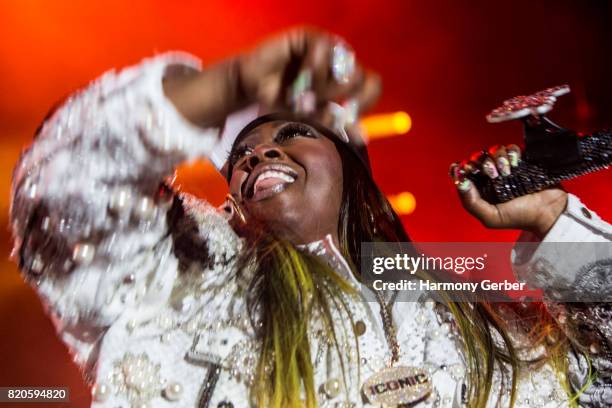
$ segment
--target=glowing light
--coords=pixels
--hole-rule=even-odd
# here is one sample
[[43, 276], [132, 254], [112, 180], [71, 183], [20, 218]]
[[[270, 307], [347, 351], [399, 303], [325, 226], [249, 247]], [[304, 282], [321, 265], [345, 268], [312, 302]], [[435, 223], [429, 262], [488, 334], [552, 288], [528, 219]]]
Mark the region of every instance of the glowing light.
[[381, 114], [367, 116], [360, 121], [360, 124], [365, 131], [369, 139], [376, 139], [405, 134], [411, 129], [412, 123], [411, 117], [405, 112], [400, 112]]
[[390, 203], [398, 215], [407, 215], [413, 213], [415, 209], [416, 205], [416, 201], [415, 197], [412, 193], [408, 192], [403, 192], [398, 194], [389, 196], [388, 197]]

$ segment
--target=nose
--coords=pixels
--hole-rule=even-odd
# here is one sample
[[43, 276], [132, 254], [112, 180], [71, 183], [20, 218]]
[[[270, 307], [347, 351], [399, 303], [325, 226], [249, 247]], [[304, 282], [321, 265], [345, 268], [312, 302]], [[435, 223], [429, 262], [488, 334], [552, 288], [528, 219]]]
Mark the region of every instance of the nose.
[[266, 161], [281, 159], [284, 154], [278, 147], [267, 145], [260, 145], [255, 148], [253, 152], [247, 159], [245, 163], [251, 170], [255, 168], [259, 163]]

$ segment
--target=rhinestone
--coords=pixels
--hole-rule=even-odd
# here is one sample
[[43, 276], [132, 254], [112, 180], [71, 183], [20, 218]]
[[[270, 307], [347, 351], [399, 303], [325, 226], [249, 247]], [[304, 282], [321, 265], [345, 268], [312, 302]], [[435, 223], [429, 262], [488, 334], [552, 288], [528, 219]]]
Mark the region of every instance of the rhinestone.
[[26, 192], [26, 196], [30, 199], [32, 199], [36, 198], [38, 190], [38, 186], [36, 183], [30, 182], [27, 180], [25, 188]]
[[136, 328], [137, 322], [135, 320], [131, 320], [127, 322], [126, 326], [127, 330], [131, 332]]
[[134, 274], [130, 274], [126, 276], [125, 276], [123, 280], [123, 283], [127, 284], [131, 284], [132, 283], [135, 281], [135, 276]]
[[181, 384], [177, 382], [172, 382], [166, 386], [164, 390], [164, 397], [171, 401], [176, 401], [180, 399], [182, 395], [183, 391], [183, 388]]
[[92, 396], [95, 401], [99, 402], [103, 402], [107, 400], [109, 398], [110, 394], [110, 390], [109, 386], [104, 383], [97, 383], [92, 389]]
[[41, 274], [44, 268], [44, 264], [42, 258], [39, 254], [36, 254], [33, 258], [30, 266], [30, 270], [33, 274], [37, 275]]
[[47, 216], [45, 216], [42, 221], [41, 224], [41, 230], [43, 231], [47, 231], [49, 230], [50, 222], [50, 218]]
[[78, 264], [85, 265], [90, 263], [93, 261], [95, 254], [95, 249], [93, 245], [85, 243], [80, 243], [74, 246], [72, 256], [72, 260]]

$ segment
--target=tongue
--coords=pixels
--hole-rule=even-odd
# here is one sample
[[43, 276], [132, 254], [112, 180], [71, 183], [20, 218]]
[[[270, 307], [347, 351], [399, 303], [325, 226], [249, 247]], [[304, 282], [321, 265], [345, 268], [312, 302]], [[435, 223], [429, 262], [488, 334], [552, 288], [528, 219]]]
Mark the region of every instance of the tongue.
[[274, 177], [271, 177], [257, 182], [255, 188], [256, 191], [270, 188], [276, 185], [286, 183], [286, 181], [282, 179]]

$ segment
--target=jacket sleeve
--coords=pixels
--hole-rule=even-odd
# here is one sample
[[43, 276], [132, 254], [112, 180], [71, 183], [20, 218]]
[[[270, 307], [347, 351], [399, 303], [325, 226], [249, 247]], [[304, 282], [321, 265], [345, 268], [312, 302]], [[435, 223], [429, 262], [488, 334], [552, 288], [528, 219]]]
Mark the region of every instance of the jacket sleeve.
[[612, 406], [612, 226], [600, 218], [596, 213], [584, 206], [577, 197], [569, 194], [567, 207], [544, 239], [538, 243], [531, 234], [523, 234], [514, 248], [513, 255], [514, 270], [518, 278], [533, 287], [543, 289], [547, 308], [570, 340], [575, 348], [589, 356], [590, 362], [576, 355], [570, 355], [571, 384], [578, 390], [586, 381], [590, 364], [594, 375], [591, 386], [579, 397], [583, 406], [598, 407]]
[[119, 72], [111, 71], [67, 99], [43, 125], [32, 144], [23, 154], [14, 171], [11, 210], [11, 222], [15, 245], [13, 255], [18, 261], [23, 274], [38, 292], [64, 339], [70, 345], [93, 344], [93, 339], [128, 309], [138, 307], [144, 316], [169, 294], [179, 264], [173, 253], [173, 241], [169, 230], [167, 214], [172, 206], [172, 194], [160, 190], [160, 184], [180, 162], [208, 155], [217, 140], [217, 130], [197, 128], [185, 120], [164, 95], [162, 81], [166, 66], [176, 63], [198, 68], [198, 62], [187, 54], [171, 53], [152, 58]]

